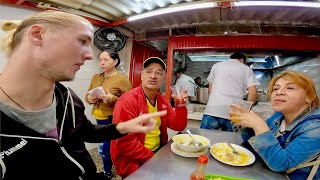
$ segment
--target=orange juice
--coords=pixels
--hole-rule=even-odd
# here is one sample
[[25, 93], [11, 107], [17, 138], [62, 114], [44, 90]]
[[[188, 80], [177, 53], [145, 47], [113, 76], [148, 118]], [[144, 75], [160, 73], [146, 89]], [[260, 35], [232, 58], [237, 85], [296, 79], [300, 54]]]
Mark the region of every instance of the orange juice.
[[[230, 120], [235, 123], [239, 122], [239, 120], [235, 119], [237, 120]], [[240, 117], [233, 114], [231, 114], [230, 117]]]

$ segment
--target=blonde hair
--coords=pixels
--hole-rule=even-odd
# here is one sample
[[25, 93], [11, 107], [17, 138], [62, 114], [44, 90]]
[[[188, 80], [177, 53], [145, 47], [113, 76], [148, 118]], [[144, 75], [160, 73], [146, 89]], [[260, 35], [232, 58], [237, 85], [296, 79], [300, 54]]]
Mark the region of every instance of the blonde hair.
[[316, 92], [315, 85], [314, 81], [308, 76], [302, 73], [293, 71], [285, 71], [280, 74], [276, 76], [270, 81], [269, 86], [269, 96], [270, 98], [272, 91], [273, 93], [273, 88], [275, 84], [278, 79], [283, 78], [290, 81], [295, 84], [302, 88], [306, 91], [306, 95], [310, 98], [311, 102], [310, 103], [310, 109], [312, 109], [318, 106], [319, 106], [319, 100], [318, 96]]
[[4, 21], [1, 25], [1, 30], [8, 33], [7, 36], [2, 39], [0, 43], [0, 47], [3, 52], [8, 56], [10, 56], [16, 47], [20, 44], [25, 31], [27, 28], [35, 24], [42, 24], [51, 25], [52, 27], [59, 26], [66, 26], [70, 27], [72, 25], [78, 24], [81, 22], [83, 22], [91, 26], [93, 25], [87, 20], [77, 15], [59, 11], [42, 11], [42, 12], [34, 14], [26, 18], [25, 20], [21, 21]]

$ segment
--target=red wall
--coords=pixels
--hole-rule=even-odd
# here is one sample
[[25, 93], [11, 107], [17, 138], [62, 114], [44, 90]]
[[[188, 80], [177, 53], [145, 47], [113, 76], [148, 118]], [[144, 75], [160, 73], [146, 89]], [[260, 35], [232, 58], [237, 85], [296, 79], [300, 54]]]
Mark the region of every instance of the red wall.
[[138, 42], [134, 42], [133, 45], [132, 50], [132, 54], [130, 66], [130, 75], [129, 77], [133, 88], [139, 86], [141, 83], [141, 72], [143, 69], [143, 61], [148, 58], [151, 57], [160, 57], [161, 59], [161, 52], [152, 47], [148, 46]]

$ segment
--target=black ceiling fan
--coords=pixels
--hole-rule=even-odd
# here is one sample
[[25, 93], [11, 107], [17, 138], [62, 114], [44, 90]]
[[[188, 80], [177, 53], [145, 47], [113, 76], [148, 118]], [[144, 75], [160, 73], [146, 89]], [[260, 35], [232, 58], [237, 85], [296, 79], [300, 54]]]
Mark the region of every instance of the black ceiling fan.
[[117, 52], [124, 48], [126, 42], [126, 38], [124, 34], [119, 30], [115, 28], [111, 28], [107, 27], [109, 28], [102, 28], [98, 30], [94, 33], [94, 40], [93, 42], [96, 47], [102, 51], [106, 49], [111, 49], [116, 51]]

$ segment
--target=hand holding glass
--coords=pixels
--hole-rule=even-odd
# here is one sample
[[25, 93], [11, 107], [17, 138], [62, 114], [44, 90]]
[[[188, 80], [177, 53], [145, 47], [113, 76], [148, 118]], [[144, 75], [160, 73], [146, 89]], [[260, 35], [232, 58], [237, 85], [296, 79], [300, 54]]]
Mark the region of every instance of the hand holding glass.
[[182, 85], [174, 85], [170, 87], [170, 88], [172, 92], [172, 97], [173, 97], [175, 101], [178, 106], [182, 106], [186, 104], [188, 93], [188, 91], [186, 87]]
[[[249, 101], [234, 99], [233, 102], [234, 105], [236, 105], [240, 106], [243, 111], [248, 112], [249, 112], [253, 104], [253, 102]], [[229, 115], [232, 117], [237, 117], [236, 115], [232, 114]], [[232, 120], [232, 122], [239, 122], [239, 120]], [[235, 109], [233, 108], [231, 108], [231, 111], [235, 111]]]

